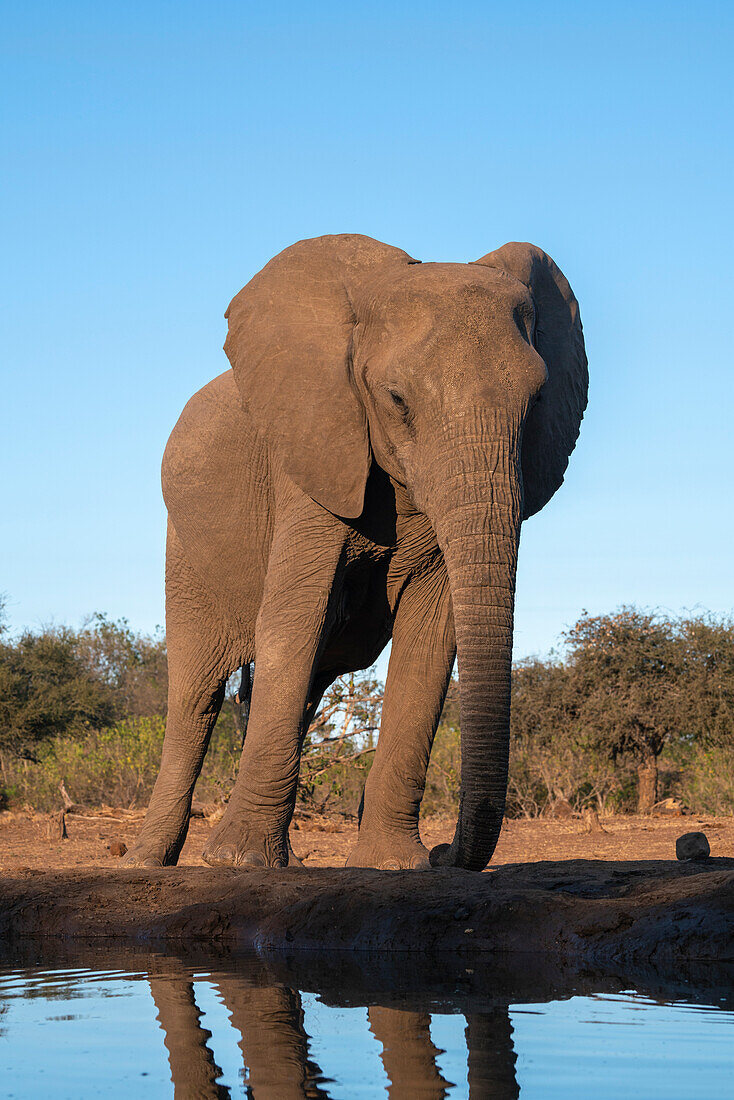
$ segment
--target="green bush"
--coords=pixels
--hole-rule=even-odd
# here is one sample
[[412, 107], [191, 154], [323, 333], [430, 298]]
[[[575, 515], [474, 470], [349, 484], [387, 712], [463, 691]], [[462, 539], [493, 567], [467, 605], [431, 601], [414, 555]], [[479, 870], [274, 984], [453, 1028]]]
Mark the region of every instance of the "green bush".
[[40, 810], [50, 812], [63, 806], [60, 790], [62, 781], [73, 802], [91, 806], [105, 804], [130, 808], [146, 806], [158, 771], [165, 726], [163, 718], [157, 717], [128, 719], [100, 731], [90, 731], [75, 739], [59, 736], [48, 739], [37, 748], [35, 761], [2, 754], [3, 783], [8, 800], [13, 804], [29, 804]]
[[[525, 730], [512, 727], [506, 811], [508, 816], [533, 818], [549, 812], [556, 801], [568, 802], [574, 810], [580, 811], [590, 806], [602, 813], [612, 813], [633, 808], [633, 789], [629, 789], [630, 769], [614, 764], [581, 736], [574, 738], [568, 736], [546, 739], [527, 735]], [[423, 808], [425, 814], [455, 814], [458, 809], [461, 765], [460, 729], [444, 719], [436, 734], [428, 772]]]
[[669, 760], [674, 766], [668, 793], [680, 800], [685, 807], [696, 813], [726, 816], [734, 814], [734, 744], [724, 745], [693, 744], [680, 746], [669, 754]]
[[458, 727], [443, 720], [436, 733], [427, 776], [422, 812], [428, 815], [443, 815], [456, 812], [458, 808], [460, 781], [460, 733]]
[[[507, 814], [530, 817], [551, 813], [558, 802], [614, 814], [650, 808], [656, 798], [674, 796], [694, 813], [734, 814], [734, 621], [705, 615], [679, 619], [624, 607], [614, 614], [592, 618], [585, 614], [566, 636], [564, 655], [518, 662], [513, 669], [511, 735]], [[47, 812], [62, 807], [61, 783], [77, 804], [143, 807], [148, 802], [159, 767], [164, 732], [167, 682], [165, 637], [136, 635], [123, 619], [116, 623], [99, 614], [83, 629], [52, 628], [9, 637], [0, 601], [0, 808], [29, 804]], [[356, 814], [376, 748], [383, 687], [371, 670], [339, 678], [328, 690], [304, 740], [298, 800], [302, 809]], [[423, 802], [424, 814], [456, 814], [461, 771], [459, 683], [452, 681], [434, 744]], [[225, 802], [235, 782], [242, 748], [242, 715], [235, 676], [229, 686], [194, 795], [202, 803]]]

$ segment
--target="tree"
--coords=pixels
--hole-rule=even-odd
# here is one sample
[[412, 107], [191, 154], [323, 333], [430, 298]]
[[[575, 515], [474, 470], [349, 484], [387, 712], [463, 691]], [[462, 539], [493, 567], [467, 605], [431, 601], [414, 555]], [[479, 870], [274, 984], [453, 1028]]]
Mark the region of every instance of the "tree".
[[681, 619], [676, 630], [684, 667], [685, 690], [681, 702], [681, 716], [684, 723], [686, 738], [706, 746], [731, 745], [734, 740], [734, 620], [726, 618], [719, 620], [710, 614]]
[[90, 728], [101, 726], [113, 720], [115, 715], [115, 702], [112, 688], [92, 675], [77, 647], [77, 638], [74, 632], [65, 628], [48, 628], [38, 633], [23, 632], [17, 640], [0, 639], [0, 746], [13, 752], [32, 757], [34, 745], [56, 734], [79, 734]]
[[135, 634], [124, 619], [115, 623], [99, 613], [79, 632], [63, 627], [24, 632], [16, 638], [9, 638], [0, 603], [0, 746], [13, 752], [32, 756], [35, 744], [57, 735], [76, 737], [93, 728], [99, 729], [121, 718], [164, 716], [166, 709], [167, 679], [165, 638]]
[[616, 613], [594, 617], [585, 614], [565, 636], [568, 658], [580, 720], [589, 732], [614, 760], [625, 753], [634, 760], [638, 778], [638, 812], [649, 813], [658, 799], [658, 758], [666, 743], [680, 735], [683, 709], [685, 661], [674, 623], [664, 616], [623, 606]]
[[116, 717], [151, 717], [155, 715], [166, 716], [168, 691], [166, 644], [163, 634], [150, 636], [132, 631], [126, 619], [113, 621], [101, 613], [96, 613], [77, 635], [76, 647], [91, 676], [109, 687], [114, 696]]
[[570, 803], [580, 782], [573, 765], [578, 759], [570, 747], [570, 733], [574, 715], [568, 689], [568, 671], [560, 662], [531, 659], [514, 664], [512, 677], [511, 732], [511, 765], [508, 784], [508, 806], [525, 814], [536, 815], [549, 804]]
[[340, 777], [344, 765], [370, 760], [376, 745], [385, 686], [374, 675], [373, 669], [340, 676], [326, 692], [305, 736], [302, 754], [299, 793], [300, 800], [308, 805], [316, 805], [316, 792], [318, 787], [326, 786], [325, 796], [318, 805], [319, 810], [324, 809], [332, 794], [340, 792]]

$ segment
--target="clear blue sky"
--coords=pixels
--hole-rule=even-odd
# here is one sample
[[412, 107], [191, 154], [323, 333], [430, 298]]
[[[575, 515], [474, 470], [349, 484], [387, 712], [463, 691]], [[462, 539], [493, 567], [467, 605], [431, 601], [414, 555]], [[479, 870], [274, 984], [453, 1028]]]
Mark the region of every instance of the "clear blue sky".
[[588, 413], [566, 483], [547, 509], [524, 527], [518, 585], [516, 655], [544, 652], [584, 608], [599, 613], [626, 601], [674, 610], [699, 606], [726, 613], [734, 604], [732, 269], [734, 6], [729, 3], [337, 3], [42, 2], [2, 3], [3, 282], [0, 578], [13, 628], [79, 620], [98, 609], [146, 630], [163, 621], [164, 510], [159, 489], [159, 461], [168, 434], [189, 395], [225, 368], [223, 311], [232, 296], [273, 254], [299, 238], [334, 232], [362, 232], [394, 244], [425, 260], [470, 260], [512, 239], [534, 241], [552, 254], [570, 278], [582, 307], [592, 379]]

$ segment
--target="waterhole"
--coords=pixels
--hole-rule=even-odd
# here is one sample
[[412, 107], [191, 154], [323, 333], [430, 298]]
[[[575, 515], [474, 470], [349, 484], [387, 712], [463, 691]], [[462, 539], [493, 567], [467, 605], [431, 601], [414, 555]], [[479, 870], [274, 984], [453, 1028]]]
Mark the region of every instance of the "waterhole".
[[263, 960], [256, 957], [67, 951], [62, 954], [27, 948], [8, 950], [0, 961], [0, 1093], [7, 1098], [175, 1097], [179, 1100], [232, 1097], [278, 1100], [300, 1097], [359, 1097], [585, 1098], [655, 1097], [710, 1100], [734, 1096], [734, 987], [731, 969], [710, 967], [668, 977], [646, 971], [635, 976], [635, 986], [623, 976], [568, 972], [530, 956], [497, 964], [470, 958], [317, 957]]

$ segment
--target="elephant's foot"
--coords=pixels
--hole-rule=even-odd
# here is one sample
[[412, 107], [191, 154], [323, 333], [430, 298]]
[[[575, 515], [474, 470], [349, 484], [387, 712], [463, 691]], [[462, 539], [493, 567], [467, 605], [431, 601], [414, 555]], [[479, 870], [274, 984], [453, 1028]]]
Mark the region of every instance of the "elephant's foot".
[[[211, 866], [235, 867], [244, 870], [267, 868], [283, 868], [288, 866], [290, 849], [287, 831], [279, 827], [271, 827], [241, 820], [228, 820], [227, 813], [210, 838], [203, 851], [203, 859]], [[295, 855], [293, 865], [299, 865], [301, 861], [295, 862]]]
[[391, 833], [360, 834], [357, 844], [350, 853], [345, 864], [348, 867], [368, 867], [386, 870], [415, 869], [426, 869], [430, 867], [428, 851], [420, 841], [411, 836], [402, 836]]
[[303, 868], [304, 864], [301, 858], [296, 855], [291, 846], [290, 837], [288, 837], [288, 867], [296, 867]]
[[136, 868], [157, 868], [167, 866], [174, 866], [177, 862], [177, 855], [164, 843], [152, 840], [146, 840], [141, 837], [125, 855], [120, 862], [121, 866]]

